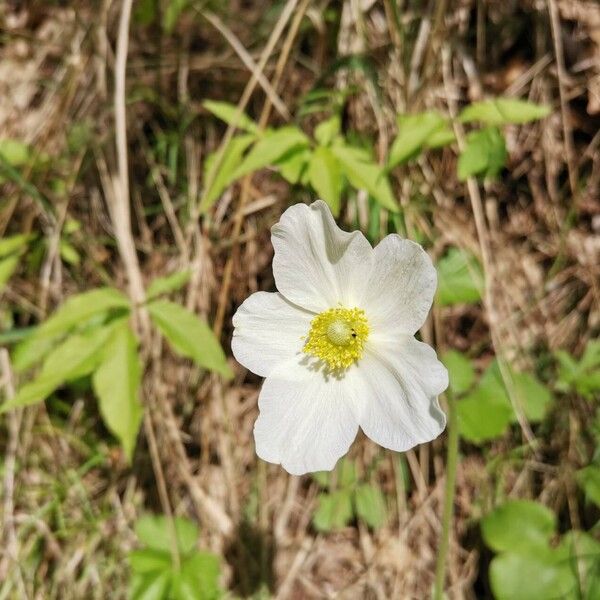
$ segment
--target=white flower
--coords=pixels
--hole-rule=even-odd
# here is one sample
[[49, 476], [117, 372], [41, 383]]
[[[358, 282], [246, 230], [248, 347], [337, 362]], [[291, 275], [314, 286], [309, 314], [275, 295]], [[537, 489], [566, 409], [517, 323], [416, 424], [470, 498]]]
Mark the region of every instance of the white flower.
[[429, 313], [438, 279], [430, 258], [419, 244], [390, 234], [373, 249], [361, 232], [346, 233], [337, 227], [325, 202], [317, 201], [310, 206], [298, 204], [288, 209], [271, 231], [274, 249], [273, 270], [278, 293], [257, 292], [249, 297], [234, 314], [233, 354], [240, 363], [265, 379], [259, 398], [260, 413], [254, 428], [257, 455], [267, 461], [281, 464], [291, 475], [333, 469], [338, 459], [347, 452], [360, 427], [369, 438], [387, 448], [400, 452], [436, 438], [445, 428], [445, 418], [436, 397], [448, 387], [448, 374], [431, 347], [413, 338]]

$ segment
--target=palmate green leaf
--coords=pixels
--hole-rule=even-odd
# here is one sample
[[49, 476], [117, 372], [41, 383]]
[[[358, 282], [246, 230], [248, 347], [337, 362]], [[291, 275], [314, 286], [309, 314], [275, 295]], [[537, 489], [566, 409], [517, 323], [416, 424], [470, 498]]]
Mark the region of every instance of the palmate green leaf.
[[352, 497], [352, 492], [346, 488], [329, 493], [320, 493], [318, 497], [318, 506], [313, 516], [313, 525], [318, 531], [327, 532], [344, 527], [353, 518]]
[[120, 441], [127, 459], [131, 461], [142, 417], [142, 408], [139, 398], [139, 390], [141, 382], [141, 367], [137, 349], [138, 343], [136, 338], [132, 332], [127, 321], [122, 320], [118, 326], [114, 328], [105, 345], [101, 362], [94, 372], [92, 380], [94, 390], [99, 402], [99, 408], [104, 422], [107, 427]]
[[0, 413], [13, 408], [30, 405], [40, 402], [46, 398], [56, 389], [67, 381], [87, 375], [94, 371], [102, 357], [104, 347], [112, 332], [114, 325], [99, 327], [85, 333], [71, 335], [51, 352], [46, 359], [39, 376], [31, 382], [24, 385], [19, 389], [13, 399], [0, 406]]
[[189, 280], [191, 276], [191, 270], [184, 270], [182, 271], [178, 271], [166, 276], [153, 279], [148, 287], [146, 295], [147, 299], [151, 300], [161, 295], [177, 291], [183, 287]]
[[172, 565], [172, 558], [170, 552], [163, 550], [156, 550], [152, 548], [143, 548], [145, 549], [135, 550], [130, 552], [128, 558], [132, 571], [139, 574], [144, 574], [159, 571], [165, 571], [170, 569]]
[[556, 529], [556, 516], [551, 510], [539, 503], [526, 500], [509, 500], [484, 517], [481, 523], [482, 534], [485, 542], [490, 548], [497, 552], [509, 552], [526, 554], [540, 552], [548, 547], [549, 542]]
[[246, 114], [242, 111], [239, 111], [237, 106], [227, 102], [220, 101], [206, 100], [202, 104], [205, 108], [220, 119], [228, 124], [253, 134], [258, 134], [259, 128], [257, 124]]
[[243, 160], [234, 173], [234, 177], [238, 178], [263, 168], [274, 164], [284, 155], [294, 148], [309, 147], [309, 140], [301, 130], [294, 126], [285, 126], [279, 129], [266, 131], [259, 139]]
[[191, 359], [199, 366], [217, 372], [227, 378], [234, 376], [227, 362], [225, 355], [219, 342], [207, 324], [196, 315], [187, 310], [178, 304], [164, 300], [158, 300], [147, 305], [152, 320], [177, 353]]
[[[211, 154], [205, 162], [204, 175], [204, 184], [209, 186], [204, 191], [199, 207], [200, 212], [206, 212], [214, 203], [227, 187], [233, 183], [237, 178], [234, 174], [242, 159], [243, 154], [253, 141], [256, 139], [254, 135], [243, 134], [232, 138], [227, 146], [223, 149], [220, 164], [217, 158], [219, 155], [219, 151]], [[212, 171], [217, 168], [216, 172]]]
[[451, 390], [456, 396], [460, 396], [469, 390], [473, 385], [475, 378], [475, 371], [471, 361], [463, 354], [455, 350], [451, 350], [443, 354], [442, 361], [448, 370], [449, 374], [449, 386]]
[[14, 254], [1, 259], [0, 260], [0, 293], [4, 287], [15, 271], [18, 267], [20, 258], [18, 254]]
[[344, 145], [332, 145], [331, 150], [339, 162], [342, 172], [354, 188], [366, 190], [371, 196], [385, 208], [393, 212], [398, 212], [399, 208], [392, 191], [388, 177], [382, 168], [371, 160], [367, 152], [360, 148]]
[[388, 159], [388, 165], [389, 169], [406, 162], [417, 155], [424, 146], [439, 147], [454, 140], [454, 134], [447, 124], [447, 120], [439, 113], [434, 111], [428, 111], [412, 115], [399, 115], [397, 119], [399, 131], [391, 147]]
[[[158, 551], [170, 553], [171, 547], [169, 524], [167, 517], [160, 515], [144, 515], [137, 520], [135, 527], [136, 534], [140, 541], [149, 548]], [[194, 549], [198, 539], [199, 533], [197, 525], [188, 519], [175, 516], [174, 521], [178, 547], [180, 554], [185, 555], [190, 554]]]
[[488, 127], [468, 134], [465, 147], [459, 157], [457, 171], [459, 180], [463, 181], [472, 176], [480, 175], [490, 178], [496, 177], [504, 167], [508, 156], [503, 135], [496, 127]]
[[464, 250], [457, 248], [450, 248], [447, 253], [437, 264], [438, 280], [437, 298], [440, 305], [445, 306], [466, 303], [475, 303], [481, 299], [484, 287], [484, 282], [482, 269], [476, 259]]
[[387, 510], [384, 496], [380, 488], [371, 484], [364, 484], [358, 486], [355, 491], [354, 500], [357, 516], [363, 520], [366, 524], [375, 529], [380, 527], [385, 523]]
[[350, 488], [354, 486], [358, 478], [357, 475], [356, 464], [348, 458], [344, 457], [338, 463], [335, 470], [337, 486], [341, 488]]
[[334, 216], [339, 215], [341, 205], [342, 177], [339, 163], [329, 148], [322, 146], [318, 146], [312, 155], [308, 168], [308, 177], [311, 185], [317, 193], [329, 206]]
[[460, 122], [468, 122], [479, 121], [491, 125], [520, 124], [544, 118], [550, 114], [551, 110], [549, 106], [540, 105], [519, 99], [511, 98], [496, 98], [492, 99], [473, 103], [462, 110], [459, 116]]

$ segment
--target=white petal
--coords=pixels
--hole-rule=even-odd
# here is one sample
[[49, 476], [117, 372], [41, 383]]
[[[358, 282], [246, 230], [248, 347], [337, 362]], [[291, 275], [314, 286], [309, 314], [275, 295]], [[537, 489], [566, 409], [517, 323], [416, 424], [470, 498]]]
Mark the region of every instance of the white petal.
[[361, 306], [367, 313], [372, 330], [380, 330], [392, 333], [404, 333], [412, 335], [423, 325], [432, 303], [437, 284], [437, 275], [430, 258], [420, 245], [394, 234], [386, 236], [376, 247], [374, 253], [373, 268], [365, 292]]
[[289, 302], [279, 293], [256, 292], [246, 299], [233, 316], [234, 331], [231, 345], [233, 354], [237, 361], [256, 374], [265, 377], [279, 364], [296, 356], [302, 357], [303, 337], [308, 334], [313, 314], [297, 307]]
[[419, 444], [433, 440], [444, 430], [446, 422], [445, 414], [440, 409], [437, 397], [448, 385], [448, 376], [445, 368], [437, 359], [432, 349], [412, 338], [397, 339], [395, 344], [391, 342], [374, 344], [370, 339], [368, 349], [361, 361], [355, 391], [361, 403], [360, 426], [368, 437], [382, 446], [397, 451], [405, 451]]
[[275, 252], [273, 263], [273, 271], [277, 288], [288, 300], [309, 310], [319, 312], [340, 305], [352, 308], [358, 305], [371, 265], [373, 250], [361, 232], [347, 233], [338, 228], [327, 205], [320, 200], [309, 206], [296, 204], [284, 212], [279, 222], [272, 229], [272, 241]]
[[353, 385], [351, 376], [341, 379], [325, 378], [322, 372], [309, 369], [305, 361], [292, 360], [277, 368], [265, 381], [259, 397], [260, 414], [255, 424], [254, 433], [257, 454], [264, 460], [281, 465], [290, 473], [295, 475], [324, 470], [332, 470], [339, 458], [346, 454], [358, 431], [358, 427], [353, 399]]

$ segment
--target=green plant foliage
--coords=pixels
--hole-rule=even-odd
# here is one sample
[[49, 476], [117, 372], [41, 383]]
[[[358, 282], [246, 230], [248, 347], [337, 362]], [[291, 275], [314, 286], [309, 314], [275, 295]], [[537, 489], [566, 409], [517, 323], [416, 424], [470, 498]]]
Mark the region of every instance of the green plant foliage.
[[[494, 439], [504, 434], [511, 423], [516, 423], [518, 419], [507, 391], [497, 362], [493, 361], [484, 373], [475, 389], [457, 403], [460, 433], [467, 440], [477, 444]], [[543, 419], [553, 399], [551, 392], [531, 374], [513, 372], [507, 368], [515, 401], [530, 422], [538, 422]]]
[[393, 194], [389, 180], [382, 167], [372, 161], [367, 151], [360, 148], [340, 143], [331, 147], [334, 156], [338, 159], [342, 172], [354, 188], [366, 190], [371, 196], [385, 208], [393, 212], [398, 212], [399, 208]]
[[277, 166], [282, 177], [292, 184], [296, 184], [300, 182], [304, 184], [308, 183], [307, 169], [311, 159], [312, 153], [311, 149], [307, 147], [298, 147], [291, 150], [275, 162], [275, 166]]
[[356, 487], [354, 498], [354, 503], [357, 516], [365, 522], [366, 524], [375, 529], [380, 527], [385, 523], [386, 513], [386, 505], [384, 496], [380, 488], [370, 484], [363, 484]]
[[338, 216], [341, 208], [342, 177], [339, 163], [329, 148], [325, 146], [318, 146], [312, 155], [308, 168], [308, 178], [311, 185], [317, 193], [329, 206], [334, 216]]
[[449, 374], [449, 385], [450, 389], [455, 396], [459, 396], [470, 390], [475, 380], [475, 371], [471, 362], [464, 354], [454, 350], [450, 350], [443, 355], [442, 361], [448, 370]]
[[438, 279], [437, 301], [442, 306], [478, 302], [482, 297], [484, 286], [483, 272], [477, 260], [464, 250], [457, 248], [450, 248], [445, 256], [440, 259], [437, 265]]
[[176, 25], [183, 11], [190, 5], [191, 0], [168, 0], [163, 15], [162, 24], [165, 32], [171, 34]]
[[497, 127], [488, 127], [483, 129], [471, 132], [467, 135], [466, 146], [459, 156], [458, 165], [458, 177], [461, 182], [472, 176], [483, 176], [487, 178], [494, 178], [499, 174], [506, 164], [507, 154], [504, 137]]
[[27, 164], [31, 160], [32, 156], [30, 147], [22, 141], [10, 138], [0, 139], [0, 155], [10, 166], [17, 167]]
[[219, 373], [227, 378], [232, 377], [233, 373], [228, 365], [222, 348], [209, 326], [197, 316], [178, 304], [165, 300], [158, 300], [148, 304], [148, 310], [153, 321], [156, 326], [170, 343], [175, 351], [181, 355], [191, 359], [200, 367]]
[[575, 391], [582, 396], [591, 400], [600, 390], [600, 340], [590, 340], [587, 344], [582, 357], [578, 360], [573, 357], [566, 352], [561, 350], [557, 351], [555, 355], [559, 363], [557, 383], [556, 388], [560, 391], [564, 392]]
[[34, 380], [20, 387], [13, 399], [0, 406], [0, 413], [13, 408], [25, 406], [40, 402], [46, 398], [56, 389], [68, 381], [82, 377], [91, 373], [98, 366], [105, 345], [112, 332], [114, 326], [98, 327], [86, 332], [72, 334], [50, 352], [44, 362], [40, 374]]
[[500, 506], [482, 520], [481, 525], [483, 538], [486, 544], [496, 552], [508, 552], [513, 551], [528, 552], [536, 550], [547, 545], [556, 528], [556, 518], [553, 512], [540, 503], [524, 500], [511, 500]]
[[168, 520], [162, 516], [143, 516], [136, 525], [136, 532], [140, 541], [144, 544], [144, 548], [130, 552], [129, 561], [132, 572], [129, 599], [134, 600], [214, 600], [222, 596], [218, 582], [220, 570], [218, 557], [212, 553], [195, 550], [199, 533], [195, 524], [186, 519], [174, 518], [174, 532], [181, 565], [177, 566], [172, 555], [171, 529]]
[[564, 598], [568, 599], [593, 598], [599, 587], [600, 543], [585, 533], [573, 531], [563, 536], [558, 545], [549, 544], [556, 534], [556, 519], [552, 511], [534, 501], [512, 500], [500, 506], [482, 520], [481, 527], [485, 543], [497, 553], [490, 565], [490, 580], [494, 597], [498, 600], [537, 600], [541, 598]]
[[352, 494], [350, 490], [346, 489], [342, 489], [331, 492], [323, 492], [318, 495], [318, 506], [313, 516], [313, 524], [318, 531], [326, 532], [341, 528], [348, 524], [352, 519], [354, 515], [352, 504]]
[[355, 463], [345, 458], [340, 461], [333, 472], [322, 472], [314, 473], [313, 477], [325, 491], [321, 491], [317, 497], [318, 505], [313, 517], [313, 525], [318, 531], [327, 532], [345, 527], [356, 517], [372, 528], [381, 527], [386, 521], [387, 509], [384, 495], [376, 484], [360, 482], [358, 476]]
[[550, 107], [533, 103], [515, 98], [497, 98], [473, 103], [462, 110], [459, 116], [459, 120], [463, 122], [469, 122], [478, 121], [490, 125], [522, 124], [541, 119], [549, 115], [551, 111]]
[[391, 147], [388, 159], [388, 168], [392, 168], [398, 165], [403, 164], [420, 153], [425, 147], [440, 147], [446, 145], [454, 140], [454, 135], [446, 120], [439, 112], [429, 111], [413, 115], [401, 115], [397, 117], [399, 132]]
[[205, 162], [204, 169], [204, 183], [209, 186], [204, 192], [199, 207], [200, 211], [204, 212], [208, 210], [227, 187], [237, 179], [234, 173], [238, 167], [246, 150], [255, 141], [255, 135], [243, 134], [232, 138], [227, 146], [223, 149], [220, 164], [218, 160], [219, 152], [212, 153]]
[[142, 417], [142, 408], [139, 398], [139, 392], [141, 381], [141, 367], [137, 349], [138, 342], [125, 320], [121, 320], [114, 328], [104, 347], [101, 361], [94, 373], [92, 378], [94, 390], [98, 398], [100, 412], [105, 424], [121, 443], [127, 459], [131, 461]]
[[593, 464], [581, 469], [577, 472], [576, 477], [578, 483], [585, 493], [586, 500], [593, 502], [596, 506], [600, 507], [600, 466]]
[[27, 247], [27, 244], [36, 236], [29, 234], [19, 234], [0, 239], [0, 293], [17, 268], [19, 264], [21, 256]]
[[189, 280], [191, 276], [191, 270], [185, 270], [183, 271], [178, 271], [164, 277], [155, 278], [148, 287], [146, 295], [147, 299], [150, 300], [157, 298], [159, 296], [180, 290]]
[[270, 166], [287, 153], [293, 149], [302, 148], [308, 148], [310, 141], [301, 130], [294, 126], [285, 126], [281, 128], [273, 130], [267, 130], [258, 140], [234, 172], [234, 178], [236, 179], [265, 167]]
[[329, 146], [340, 133], [341, 129], [341, 118], [337, 114], [323, 121], [316, 126], [314, 132], [314, 137], [321, 146]]
[[228, 124], [255, 135], [259, 133], [258, 125], [249, 117], [235, 105], [225, 102], [206, 100], [201, 105], [220, 119]]

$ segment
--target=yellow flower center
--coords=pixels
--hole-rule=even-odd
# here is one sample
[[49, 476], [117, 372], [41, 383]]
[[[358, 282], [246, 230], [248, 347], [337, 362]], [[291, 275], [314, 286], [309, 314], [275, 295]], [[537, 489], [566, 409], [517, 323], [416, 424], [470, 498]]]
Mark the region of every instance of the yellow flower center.
[[303, 352], [322, 360], [330, 371], [342, 370], [347, 368], [360, 359], [363, 353], [364, 344], [369, 334], [369, 327], [364, 311], [357, 308], [350, 309], [344, 308], [332, 308], [317, 315], [311, 322], [311, 327], [304, 346]]

